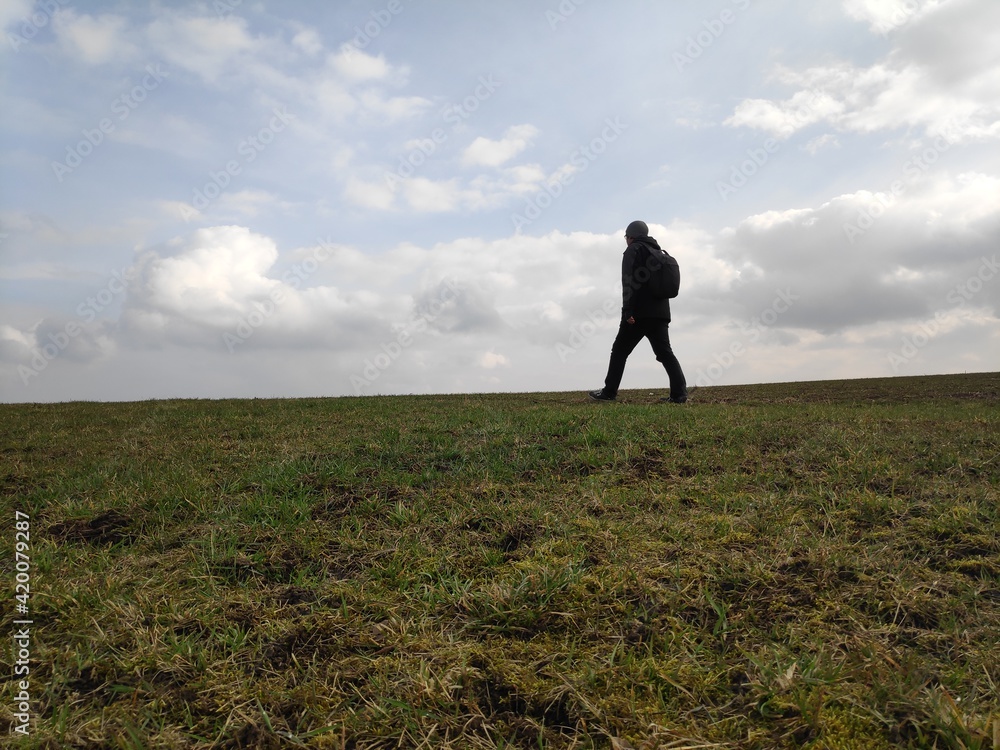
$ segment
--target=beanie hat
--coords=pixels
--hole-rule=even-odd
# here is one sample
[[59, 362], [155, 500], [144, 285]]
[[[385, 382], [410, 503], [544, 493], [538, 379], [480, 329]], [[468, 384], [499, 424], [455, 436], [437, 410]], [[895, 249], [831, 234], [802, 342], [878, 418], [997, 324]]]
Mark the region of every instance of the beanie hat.
[[638, 239], [648, 237], [648, 228], [645, 222], [637, 220], [631, 222], [626, 229], [625, 236]]

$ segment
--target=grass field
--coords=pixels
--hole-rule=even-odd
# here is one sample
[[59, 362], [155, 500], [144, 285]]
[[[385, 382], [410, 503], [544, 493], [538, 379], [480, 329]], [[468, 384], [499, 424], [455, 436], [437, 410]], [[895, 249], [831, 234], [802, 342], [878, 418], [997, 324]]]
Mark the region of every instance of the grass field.
[[[14, 743], [24, 748], [398, 748], [1000, 748], [1000, 373], [950, 376], [701, 388], [685, 406], [658, 403], [659, 391], [624, 391], [615, 404], [588, 403], [580, 393], [271, 400], [193, 400], [0, 406], [0, 494], [3, 506], [4, 628], [13, 634], [15, 511], [30, 516], [31, 735]], [[0, 731], [15, 725], [15, 686], [7, 682], [0, 711]]]

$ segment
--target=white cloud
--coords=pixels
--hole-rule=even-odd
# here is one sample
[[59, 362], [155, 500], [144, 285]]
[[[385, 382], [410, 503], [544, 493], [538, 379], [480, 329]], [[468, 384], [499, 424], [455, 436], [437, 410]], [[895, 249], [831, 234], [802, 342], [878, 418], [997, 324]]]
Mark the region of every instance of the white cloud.
[[[714, 253], [742, 273], [716, 301], [737, 306], [733, 312], [749, 317], [768, 307], [779, 290], [790, 290], [799, 298], [782, 317], [782, 326], [831, 334], [864, 325], [919, 319], [949, 305], [947, 295], [956, 285], [971, 277], [1000, 244], [1000, 178], [972, 173], [953, 178], [943, 174], [902, 183], [901, 193], [876, 195], [868, 191], [842, 195], [815, 208], [774, 211], [748, 217], [720, 236]], [[975, 304], [995, 312], [1000, 308], [1000, 277], [997, 283], [977, 297]]]
[[295, 348], [307, 342], [314, 346], [342, 346], [372, 332], [371, 316], [360, 311], [378, 303], [380, 297], [362, 289], [347, 295], [337, 288], [316, 283], [313, 275], [328, 264], [336, 265], [343, 249], [313, 248], [311, 264], [300, 263], [296, 268], [279, 275], [274, 269], [280, 255], [273, 240], [238, 226], [220, 226], [197, 230], [187, 238], [178, 238], [163, 246], [143, 251], [139, 256], [121, 320], [121, 335], [133, 347], [160, 346], [167, 342], [213, 349]]
[[306, 54], [310, 56], [316, 56], [323, 51], [323, 45], [319, 35], [315, 29], [303, 29], [296, 34], [292, 40], [293, 45], [301, 50]]
[[53, 16], [53, 28], [61, 44], [70, 55], [90, 65], [97, 65], [114, 60], [130, 59], [135, 56], [137, 50], [134, 44], [126, 36], [128, 21], [122, 16], [107, 14], [96, 17], [81, 15], [72, 9], [61, 9]]
[[410, 207], [419, 212], [446, 212], [455, 210], [458, 206], [461, 199], [461, 195], [457, 180], [435, 181], [424, 178], [411, 178], [403, 181], [403, 193]]
[[393, 69], [386, 61], [383, 55], [371, 55], [348, 43], [342, 45], [338, 53], [329, 57], [329, 65], [343, 78], [350, 81], [378, 81], [385, 80], [393, 73]]
[[464, 165], [469, 166], [481, 165], [482, 166], [497, 167], [508, 161], [529, 147], [539, 132], [535, 126], [528, 124], [523, 124], [510, 127], [504, 133], [500, 140], [493, 140], [482, 137], [476, 138], [463, 152], [462, 161]]
[[787, 138], [796, 132], [813, 124], [838, 115], [844, 111], [845, 105], [826, 92], [814, 89], [796, 92], [790, 99], [777, 103], [769, 100], [757, 99], [746, 100], [738, 105], [732, 116], [723, 123], [733, 127], [748, 126], [768, 131], [782, 138]]
[[852, 18], [870, 23], [870, 29], [873, 33], [886, 34], [916, 19], [932, 10], [948, 0], [844, 0], [843, 4], [846, 12]]
[[406, 67], [390, 65], [382, 55], [372, 56], [347, 43], [336, 55], [328, 55], [327, 64], [316, 72], [303, 76], [290, 77], [284, 85], [294, 91], [297, 97], [304, 102], [315, 101], [324, 115], [340, 122], [349, 115], [364, 115], [366, 123], [389, 124], [419, 116], [431, 106], [430, 100], [421, 96], [396, 96], [386, 93], [384, 86], [398, 87], [405, 86], [408, 73]]
[[[379, 331], [382, 339], [415, 312], [430, 311], [429, 328], [441, 335], [459, 336], [476, 331], [499, 332], [525, 326], [551, 340], [567, 323], [554, 312], [562, 310], [568, 319], [603, 295], [616, 299], [618, 244], [601, 235], [553, 233], [539, 238], [514, 238], [487, 242], [473, 237], [427, 248], [404, 244], [375, 259], [343, 245], [327, 251], [321, 270], [296, 284], [278, 270], [281, 254], [273, 240], [237, 225], [202, 229], [140, 254], [124, 311], [122, 327], [131, 342], [151, 344], [168, 340], [203, 346], [221, 346], [223, 332], [231, 331], [261, 304], [278, 295], [283, 301], [262, 321], [253, 337], [253, 346], [322, 346], [358, 316], [365, 319], [364, 331]], [[316, 257], [317, 249], [300, 248], [286, 255], [301, 267], [304, 257]], [[495, 367], [503, 365], [510, 357], [496, 354], [487, 360]], [[319, 283], [322, 277], [340, 280], [337, 288]], [[346, 336], [342, 343], [363, 341], [363, 336]]]
[[336, 121], [341, 121], [348, 116], [356, 113], [359, 108], [357, 100], [350, 92], [344, 82], [331, 77], [322, 77], [311, 84], [309, 94], [301, 93], [300, 100], [312, 100], [323, 115]]
[[347, 181], [344, 191], [344, 197], [353, 204], [366, 208], [380, 210], [387, 210], [393, 207], [395, 192], [392, 186], [385, 179], [365, 180], [352, 175]]
[[239, 226], [198, 229], [188, 242], [176, 241], [169, 245], [170, 255], [146, 254], [139, 263], [143, 304], [158, 311], [183, 316], [195, 316], [215, 322], [228, 320], [231, 313], [241, 310], [245, 299], [266, 296], [277, 283], [265, 277], [265, 273], [279, 257], [275, 244], [269, 239], [256, 235]]
[[[486, 174], [481, 174], [467, 180], [457, 177], [446, 179], [434, 179], [418, 176], [403, 178], [385, 171], [381, 179], [370, 177], [371, 170], [360, 170], [348, 178], [344, 196], [350, 202], [361, 207], [378, 210], [397, 209], [396, 198], [400, 197], [406, 208], [417, 213], [443, 213], [465, 211], [484, 211], [508, 204], [513, 200], [537, 192], [544, 181], [556, 179], [556, 174], [549, 176], [537, 165], [518, 165]], [[417, 142], [403, 144], [412, 150]]]
[[246, 20], [234, 15], [224, 17], [185, 15], [172, 12], [163, 15], [150, 23], [144, 32], [154, 52], [164, 58], [169, 65], [192, 73], [209, 83], [217, 82], [224, 74], [241, 72], [249, 54], [261, 49], [261, 42], [251, 37]]
[[547, 300], [541, 307], [541, 315], [543, 319], [555, 322], [559, 322], [565, 320], [566, 318], [565, 312], [561, 305], [551, 300]]
[[430, 107], [431, 103], [428, 99], [418, 96], [400, 96], [386, 97], [382, 91], [371, 89], [361, 93], [359, 98], [366, 112], [376, 117], [382, 123], [399, 121], [412, 118], [424, 112]]
[[786, 100], [748, 99], [739, 104], [725, 125], [757, 128], [785, 138], [817, 122], [826, 122], [843, 131], [864, 133], [916, 126], [935, 136], [949, 129], [969, 139], [1000, 138], [1000, 4], [963, 0], [927, 1], [914, 10], [914, 4], [886, 0], [846, 0], [844, 9], [853, 17], [870, 21], [873, 28], [900, 28], [891, 36], [893, 48], [883, 59], [867, 67], [841, 62], [815, 66], [800, 72], [779, 66], [774, 77], [784, 84], [801, 88]]
[[478, 360], [478, 365], [484, 369], [491, 370], [500, 367], [510, 367], [510, 362], [506, 356], [490, 351], [482, 354]]
[[7, 324], [0, 324], [0, 342], [6, 347], [14, 347], [23, 350], [26, 354], [34, 344], [34, 337]]

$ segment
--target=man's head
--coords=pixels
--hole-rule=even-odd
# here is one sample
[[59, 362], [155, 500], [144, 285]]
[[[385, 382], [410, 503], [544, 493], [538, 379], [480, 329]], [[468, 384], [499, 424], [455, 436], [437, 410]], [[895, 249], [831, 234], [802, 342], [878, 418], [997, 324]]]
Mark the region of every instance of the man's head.
[[648, 228], [644, 221], [632, 221], [627, 227], [624, 235], [629, 243], [636, 240], [648, 237]]

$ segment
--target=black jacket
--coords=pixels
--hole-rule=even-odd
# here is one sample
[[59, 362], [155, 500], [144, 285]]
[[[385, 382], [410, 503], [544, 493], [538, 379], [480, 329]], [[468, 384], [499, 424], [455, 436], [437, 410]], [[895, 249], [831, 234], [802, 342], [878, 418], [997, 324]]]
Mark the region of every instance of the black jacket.
[[660, 249], [656, 240], [648, 236], [635, 241], [627, 247], [623, 254], [622, 269], [623, 302], [622, 311], [622, 321], [626, 321], [629, 317], [663, 319], [670, 321], [670, 312], [669, 299], [656, 299], [649, 294], [647, 288], [649, 273], [644, 264], [649, 256], [645, 246]]

